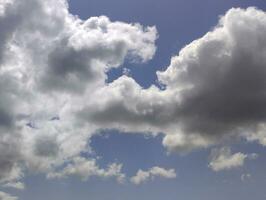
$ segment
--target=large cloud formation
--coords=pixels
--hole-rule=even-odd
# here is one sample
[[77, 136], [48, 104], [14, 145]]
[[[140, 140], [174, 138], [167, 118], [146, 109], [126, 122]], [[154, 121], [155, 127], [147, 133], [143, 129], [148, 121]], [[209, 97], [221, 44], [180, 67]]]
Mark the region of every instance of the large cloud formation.
[[0, 183], [6, 186], [24, 187], [20, 181], [25, 175], [25, 171], [46, 173], [49, 178], [59, 178], [74, 175], [88, 177], [93, 176], [114, 177], [121, 181], [125, 177], [121, 171], [122, 165], [118, 163], [112, 163], [105, 169], [99, 166], [94, 158], [82, 158], [82, 153], [90, 153], [89, 140], [100, 129], [114, 128], [126, 132], [135, 132], [157, 134], [164, 134], [163, 145], [170, 151], [188, 151], [216, 144], [227, 139], [241, 137], [264, 144], [266, 136], [263, 132], [265, 125], [265, 114], [266, 36], [266, 13], [255, 8], [229, 10], [220, 20], [215, 28], [202, 37], [183, 48], [178, 55], [172, 58], [170, 66], [164, 71], [157, 73], [159, 82], [166, 87], [161, 88], [154, 85], [144, 90], [134, 79], [124, 75], [108, 84], [106, 72], [121, 65], [125, 62], [145, 62], [152, 59], [156, 50], [155, 43], [157, 32], [155, 27], [144, 27], [139, 24], [129, 24], [121, 22], [113, 22], [104, 16], [90, 18], [84, 21], [69, 13], [67, 0], [5, 0], [0, 2], [0, 135]]
[[[75, 115], [76, 110], [82, 108], [82, 103], [94, 98], [92, 92], [104, 86], [107, 78], [106, 72], [112, 68], [120, 67], [126, 59], [130, 62], [146, 62], [152, 58], [156, 50], [155, 43], [157, 32], [155, 27], [144, 27], [139, 24], [129, 24], [121, 22], [111, 22], [106, 16], [94, 17], [84, 21], [69, 13], [67, 1], [63, 0], [6, 0], [0, 2], [0, 93], [1, 97], [0, 104], [0, 182], [3, 186], [23, 189], [24, 185], [18, 181], [24, 177], [24, 172], [42, 172], [50, 175], [58, 173], [57, 168], [66, 163], [73, 163], [61, 173], [68, 175], [84, 173], [80, 168], [73, 171], [77, 164], [83, 164], [86, 176], [96, 175], [103, 177], [117, 176], [117, 179], [122, 180], [122, 172], [119, 176], [122, 164], [113, 163], [106, 169], [100, 168], [94, 159], [88, 160], [79, 157], [82, 152], [89, 153], [88, 140], [98, 128], [92, 124], [86, 125], [79, 122]], [[86, 166], [93, 167], [87, 170]]]
[[172, 58], [170, 66], [164, 71], [157, 72], [158, 79], [165, 87], [164, 91], [155, 86], [145, 89], [141, 88], [132, 78], [124, 76], [113, 82], [96, 92], [101, 99], [88, 104], [87, 109], [80, 110], [80, 116], [83, 120], [92, 121], [100, 126], [109, 127], [116, 127], [128, 131], [162, 132], [166, 135], [162, 143], [171, 151], [189, 151], [197, 148], [206, 147], [232, 137], [245, 137], [251, 140], [263, 140], [264, 134], [257, 134], [265, 122], [265, 114], [266, 102], [265, 95], [266, 83], [265, 79], [266, 71], [266, 13], [255, 8], [245, 9], [230, 9], [219, 21], [218, 25], [211, 31], [183, 48], [178, 55]]

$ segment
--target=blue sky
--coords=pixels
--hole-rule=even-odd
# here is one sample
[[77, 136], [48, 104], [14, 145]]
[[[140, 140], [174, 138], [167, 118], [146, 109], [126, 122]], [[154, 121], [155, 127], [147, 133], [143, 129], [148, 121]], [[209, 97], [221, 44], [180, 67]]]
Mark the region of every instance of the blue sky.
[[[74, 52], [76, 53], [72, 58], [71, 49], [68, 53], [68, 45], [64, 46], [64, 40], [60, 41], [61, 34], [46, 48], [56, 49], [54, 51], [47, 53], [49, 62], [47, 71], [43, 70], [49, 75], [42, 75], [42, 68], [38, 69], [43, 79], [36, 78], [37, 82], [45, 82], [41, 85], [36, 85], [37, 90], [33, 90], [35, 94], [39, 93], [44, 96], [35, 96], [39, 101], [27, 110], [22, 102], [20, 108], [24, 113], [20, 115], [31, 123], [36, 125], [38, 132], [34, 132], [35, 127], [27, 127], [29, 132], [23, 131], [21, 138], [25, 139], [25, 150], [26, 154], [25, 163], [23, 160], [23, 176], [10, 181], [22, 181], [26, 188], [20, 191], [16, 188], [1, 186], [1, 191], [16, 197], [20, 200], [99, 200], [171, 200], [175, 199], [180, 200], [239, 200], [251, 200], [249, 199], [260, 200], [266, 198], [266, 193], [264, 187], [266, 183], [265, 167], [266, 165], [265, 150], [265, 144], [259, 144], [261, 138], [257, 138], [252, 136], [245, 138], [234, 134], [235, 128], [230, 135], [234, 135], [224, 140], [219, 136], [224, 134], [223, 126], [221, 132], [215, 135], [215, 142], [211, 142], [206, 145], [193, 147], [192, 151], [172, 151], [170, 146], [161, 143], [167, 135], [163, 131], [173, 129], [161, 128], [165, 125], [156, 125], [148, 119], [146, 124], [139, 123], [138, 119], [132, 123], [126, 119], [136, 120], [129, 114], [128, 119], [126, 114], [122, 119], [116, 117], [117, 112], [111, 112], [109, 120], [106, 113], [110, 110], [103, 111], [103, 117], [101, 112], [95, 111], [103, 100], [107, 99], [107, 103], [112, 101], [116, 96], [111, 97], [101, 96], [104, 92], [112, 89], [110, 85], [122, 76], [125, 68], [129, 69], [129, 76], [145, 91], [149, 91], [150, 85], [155, 85], [159, 87], [158, 80], [157, 71], [163, 71], [173, 65], [170, 61], [184, 46], [199, 38], [202, 38], [207, 32], [212, 31], [217, 24], [221, 16], [224, 16], [226, 12], [232, 8], [241, 8], [245, 9], [251, 6], [257, 8], [255, 12], [262, 12], [265, 16], [266, 6], [265, 0], [229, 0], [225, 1], [219, 0], [204, 0], [200, 1], [190, 0], [144, 0], [140, 1], [118, 0], [69, 0], [69, 12], [74, 15], [83, 20], [96, 16], [107, 16], [111, 22], [118, 21], [128, 24], [139, 23], [144, 26], [155, 26], [158, 33], [158, 38], [156, 41], [151, 40], [149, 44], [144, 43], [138, 48], [142, 49], [155, 41], [156, 50], [152, 58], [145, 62], [131, 62], [131, 60], [123, 57], [123, 61], [113, 68], [105, 69], [107, 79], [102, 88], [97, 88], [96, 84], [88, 82], [89, 93], [94, 93], [90, 96], [86, 96], [79, 99], [79, 95], [83, 92], [81, 88], [73, 86], [76, 91], [72, 92], [72, 85], [68, 88], [68, 82], [58, 83], [54, 78], [57, 72], [50, 70], [49, 65], [50, 64], [63, 62], [62, 66], [66, 65], [70, 68], [76, 66], [68, 65], [68, 63], [77, 58], [77, 62], [73, 61], [74, 65], [77, 64], [84, 65], [78, 59], [83, 59], [82, 54], [78, 51], [84, 47], [77, 47]], [[83, 157], [89, 160], [96, 159], [98, 168], [105, 169], [110, 163], [119, 163], [123, 164], [122, 172], [126, 177], [125, 183], [118, 183], [115, 176], [108, 177], [92, 176], [84, 181], [71, 172], [62, 178], [47, 178], [47, 174], [64, 168], [70, 163], [74, 162], [75, 157]], [[46, 28], [47, 24], [36, 26], [21, 28], [22, 31], [28, 30], [32, 31], [35, 27], [37, 31], [25, 36], [20, 36], [26, 40], [22, 48], [28, 48], [25, 54], [21, 53], [22, 57], [32, 53], [35, 57], [30, 62], [27, 60], [22, 62], [20, 58], [15, 60], [23, 66], [31, 65], [44, 67], [47, 65], [42, 65], [43, 59], [30, 51], [36, 51], [37, 54], [46, 56], [44, 49], [37, 46], [44, 41], [38, 39], [27, 42], [31, 36], [38, 38], [38, 31], [47, 35], [49, 42], [53, 36], [54, 26], [49, 33]], [[175, 171], [176, 177], [168, 178], [159, 175], [141, 184], [134, 184], [130, 181], [130, 177], [134, 177], [139, 169], [146, 171], [157, 165], [165, 170], [172, 169]], [[53, 139], [54, 134], [48, 134], [47, 131], [68, 130], [72, 130], [76, 125], [80, 127], [83, 121], [73, 121], [72, 115], [80, 111], [80, 114], [76, 117], [80, 119], [85, 116], [84, 112], [93, 113], [99, 118], [88, 117], [93, 122], [84, 125], [85, 129], [73, 129], [76, 131], [74, 135], [66, 139], [64, 134], [55, 133], [57, 139]], [[242, 127], [246, 130], [250, 130], [248, 126], [253, 127], [257, 118], [250, 114], [248, 123], [240, 117], [241, 124], [233, 116], [232, 120], [233, 126]], [[50, 128], [51, 119], [43, 123], [43, 118], [60, 115], [59, 123], [65, 124]], [[210, 166], [211, 162], [219, 161], [219, 158], [224, 159], [224, 156], [230, 164], [226, 164], [217, 170]], [[66, 152], [60, 154], [61, 150], [65, 147], [63, 142], [59, 147], [54, 147], [53, 140], [60, 141], [69, 141], [66, 146]], [[5, 41], [5, 31], [0, 31], [0, 51], [5, 48], [1, 46]], [[213, 139], [208, 131], [202, 133], [200, 128], [199, 135]], [[8, 26], [4, 26], [5, 22], [2, 18], [0, 11], [0, 26], [5, 27], [5, 30], [9, 31]], [[69, 107], [75, 109], [79, 107], [82, 103], [86, 104], [81, 111], [74, 110], [68, 111]], [[149, 133], [145, 129], [154, 130], [160, 132], [156, 137]], [[88, 128], [94, 130], [83, 138], [82, 132]], [[80, 148], [77, 153], [69, 154], [68, 149]], [[40, 148], [34, 146], [33, 150], [36, 154], [31, 154], [32, 149], [31, 144], [40, 144]], [[0, 200], [16, 200], [8, 197], [1, 197], [0, 193]], [[232, 164], [239, 155], [240, 164]], [[59, 100], [53, 101], [57, 93], [61, 95]], [[76, 99], [70, 102], [70, 106], [65, 106], [68, 99]], [[52, 148], [61, 149], [53, 155]], [[70, 59], [63, 60], [65, 51]], [[11, 152], [3, 155], [9, 157], [13, 160]], [[165, 82], [169, 89], [173, 87], [171, 83]], [[128, 96], [122, 102], [129, 100], [134, 97]], [[70, 127], [66, 126], [69, 122], [75, 124]], [[81, 84], [85, 83], [87, 80], [81, 78]], [[2, 115], [0, 117], [0, 129], [2, 125]], [[146, 34], [142, 29], [140, 37]], [[68, 39], [68, 32], [62, 34]], [[28, 4], [34, 4], [35, 0], [31, 0]], [[2, 104], [0, 101], [0, 115], [1, 115]], [[49, 159], [49, 167], [45, 168], [46, 164]], [[145, 56], [136, 54], [144, 60]], [[3, 64], [3, 66], [8, 65], [12, 66], [17, 64]], [[244, 101], [244, 107], [250, 107]], [[19, 44], [21, 38], [16, 36]], [[96, 90], [101, 91], [93, 96]], [[7, 52], [7, 59], [11, 60]], [[0, 148], [3, 143], [5, 142], [0, 141]], [[35, 159], [36, 155], [36, 163], [30, 159]], [[227, 150], [230, 152], [227, 159]], [[124, 34], [124, 32], [119, 32], [116, 34]], [[0, 65], [2, 64], [0, 52]], [[115, 102], [114, 106], [118, 111], [120, 107], [116, 108]], [[80, 134], [82, 137], [74, 138]], [[134, 46], [132, 51], [137, 51]], [[169, 122], [170, 125], [177, 121]], [[45, 137], [38, 139], [43, 134]], [[53, 43], [59, 46], [53, 47]], [[29, 103], [29, 97], [25, 102]], [[71, 116], [66, 118], [64, 114]], [[43, 105], [45, 111], [41, 110]], [[266, 29], [261, 29], [262, 33]], [[35, 60], [39, 60], [34, 65]], [[25, 68], [26, 72], [30, 68]], [[26, 111], [30, 111], [28, 116]], [[23, 149], [18, 151], [23, 153]], [[17, 162], [22, 162], [19, 158]], [[2, 178], [0, 173], [0, 183]], [[84, 147], [82, 142], [86, 143]], [[41, 152], [39, 155], [35, 152]], [[6, 183], [3, 177], [3, 183]], [[119, 35], [115, 36], [119, 39]], [[31, 72], [27, 72], [31, 76]], [[46, 93], [48, 87], [49, 92]], [[60, 108], [64, 108], [61, 112]], [[226, 119], [223, 123], [227, 123]], [[52, 160], [56, 160], [55, 164]], [[8, 20], [12, 22], [10, 18]], [[208, 54], [206, 58], [208, 60]], [[173, 125], [177, 129], [179, 128]]]

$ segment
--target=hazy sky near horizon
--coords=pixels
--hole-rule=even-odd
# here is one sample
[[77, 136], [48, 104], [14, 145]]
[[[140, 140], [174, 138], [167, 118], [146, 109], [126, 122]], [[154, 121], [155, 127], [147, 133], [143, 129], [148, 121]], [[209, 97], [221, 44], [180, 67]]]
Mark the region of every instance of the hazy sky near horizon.
[[186, 200], [204, 199], [211, 200], [260, 200], [266, 198], [265, 186], [266, 144], [266, 2], [262, 0], [201, 0], [145, 0], [139, 1], [117, 0], [0, 0], [0, 200], [171, 200], [175, 199]]

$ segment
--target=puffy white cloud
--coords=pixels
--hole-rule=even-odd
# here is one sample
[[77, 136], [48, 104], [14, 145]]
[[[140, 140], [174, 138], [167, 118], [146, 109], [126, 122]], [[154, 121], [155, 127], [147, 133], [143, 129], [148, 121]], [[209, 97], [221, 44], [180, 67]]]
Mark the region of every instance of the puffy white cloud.
[[246, 159], [255, 159], [257, 158], [257, 154], [244, 154], [240, 152], [232, 154], [231, 149], [228, 147], [224, 147], [220, 149], [213, 149], [211, 153], [209, 167], [213, 170], [215, 171], [228, 170], [241, 167], [242, 166], [243, 166]]
[[[98, 128], [93, 124], [83, 124], [76, 116], [76, 110], [91, 98], [94, 90], [105, 85], [107, 71], [123, 64], [125, 60], [132, 62], [145, 62], [151, 59], [156, 51], [155, 42], [157, 38], [157, 32], [155, 27], [144, 27], [137, 23], [131, 24], [120, 22], [113, 22], [104, 16], [94, 17], [84, 20], [69, 13], [67, 0], [5, 0], [0, 2], [0, 97], [0, 184], [9, 187], [23, 188], [23, 183], [18, 181], [24, 177], [24, 172], [36, 172], [51, 173], [56, 169], [62, 168], [65, 163], [70, 163], [65, 173], [71, 173], [70, 166], [72, 166], [72, 171], [77, 168], [76, 163], [81, 161], [85, 169], [88, 165], [93, 167], [86, 176], [116, 177], [120, 181], [124, 180], [121, 171], [122, 165], [112, 164], [105, 170], [98, 167], [95, 159], [85, 160], [79, 157], [82, 152], [91, 153], [87, 143]], [[82, 169], [77, 169], [76, 175], [81, 175]]]
[[155, 166], [146, 171], [140, 170], [138, 170], [137, 174], [130, 179], [132, 183], [136, 184], [137, 185], [141, 184], [150, 180], [152, 180], [157, 177], [159, 177], [167, 179], [171, 179], [176, 178], [176, 173], [174, 169], [166, 169], [156, 166]]
[[124, 61], [127, 56], [129, 60], [134, 61], [139, 58], [144, 62], [152, 58], [155, 52], [154, 42], [157, 36], [156, 33], [156, 29], [153, 27], [144, 28], [138, 24], [128, 24], [120, 22], [112, 22], [105, 16], [91, 18], [86, 21], [81, 21], [71, 24], [72, 25], [61, 38], [54, 41], [57, 43], [48, 55], [48, 65], [41, 77], [41, 87], [47, 90], [51, 90], [55, 89], [60, 90], [70, 90], [74, 93], [88, 89], [88, 83], [93, 84], [94, 88], [98, 84], [104, 84], [106, 77], [105, 72], [111, 68], [120, 66]]
[[[225, 14], [214, 29], [202, 37], [183, 48], [178, 55], [172, 58], [170, 66], [164, 72], [157, 72], [159, 82], [166, 87], [163, 89], [153, 85], [147, 89], [142, 88], [134, 79], [123, 75], [111, 83], [105, 83], [107, 77], [106, 72], [112, 68], [121, 66], [125, 60], [132, 62], [145, 62], [152, 58], [156, 50], [155, 43], [157, 32], [155, 27], [144, 27], [139, 24], [131, 24], [120, 22], [113, 22], [105, 16], [95, 17], [83, 20], [69, 13], [67, 0], [5, 0], [0, 2], [0, 136], [0, 183], [5, 184], [18, 183], [26, 171], [45, 172], [51, 177], [64, 177], [75, 175], [89, 178], [90, 176], [115, 177], [121, 181], [125, 178], [119, 164], [112, 164], [105, 170], [98, 166], [95, 159], [87, 159], [80, 157], [81, 152], [89, 152], [88, 142], [98, 129], [115, 128], [126, 132], [159, 133], [164, 134], [163, 145], [170, 151], [189, 151], [199, 148], [208, 147], [230, 137], [244, 136], [251, 141], [259, 141], [263, 144], [264, 136], [259, 130], [258, 126], [265, 123], [265, 101], [266, 27], [266, 13], [255, 8], [241, 9], [232, 9]], [[216, 169], [242, 165], [247, 155], [239, 153], [232, 155], [226, 151], [221, 157], [217, 156], [218, 166], [214, 164]], [[165, 171], [159, 168], [154, 168], [139, 173], [140, 180], [152, 179], [156, 176], [175, 177], [175, 171]]]
[[169, 152], [188, 152], [192, 151], [196, 149], [202, 148], [206, 148], [213, 144], [215, 142], [214, 141], [210, 139], [210, 138], [195, 134], [186, 135], [182, 134], [172, 134], [170, 135], [166, 135], [163, 140], [163, 145], [167, 148]]
[[261, 140], [263, 134], [253, 135], [259, 130], [259, 126], [265, 123], [265, 113], [266, 104], [265, 93], [266, 85], [265, 78], [266, 72], [265, 68], [266, 62], [266, 13], [255, 8], [242, 9], [232, 8], [219, 21], [216, 27], [205, 35], [186, 46], [175, 56], [171, 60], [171, 64], [165, 71], [157, 72], [159, 82], [166, 86], [164, 90], [152, 85], [149, 89], [144, 89], [131, 78], [123, 76], [99, 90], [94, 94], [97, 98], [87, 102], [86, 108], [80, 109], [79, 117], [87, 122], [96, 124], [100, 127], [111, 128], [118, 128], [124, 131], [162, 133], [166, 135], [163, 141], [164, 146], [170, 150], [187, 151], [199, 148], [205, 148], [229, 139], [239, 137], [246, 137], [247, 133], [252, 133], [251, 140]]
[[18, 198], [14, 196], [11, 196], [10, 194], [0, 191], [0, 200], [17, 200]]
[[255, 131], [247, 132], [244, 134], [244, 136], [247, 140], [247, 141], [251, 142], [255, 141], [264, 146], [266, 146], [266, 134], [265, 130], [266, 128], [266, 124], [264, 123], [258, 125], [256, 130]]

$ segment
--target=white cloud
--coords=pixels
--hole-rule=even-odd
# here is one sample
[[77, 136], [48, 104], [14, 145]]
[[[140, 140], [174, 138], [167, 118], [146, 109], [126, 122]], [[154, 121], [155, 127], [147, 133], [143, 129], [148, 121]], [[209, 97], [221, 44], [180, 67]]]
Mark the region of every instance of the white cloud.
[[123, 68], [122, 70], [122, 74], [128, 76], [130, 76], [131, 72], [131, 70], [127, 68]]
[[174, 134], [172, 135], [166, 135], [163, 140], [163, 144], [169, 151], [170, 152], [188, 152], [192, 151], [196, 149], [202, 148], [206, 148], [213, 144], [215, 142], [213, 141], [207, 137], [206, 137], [199, 135], [194, 135]]
[[92, 159], [89, 160], [81, 157], [77, 157], [73, 159], [72, 163], [68, 164], [64, 169], [59, 172], [52, 172], [48, 174], [48, 178], [62, 178], [70, 176], [77, 176], [81, 178], [82, 180], [87, 181], [90, 177], [94, 176], [102, 178], [116, 178], [116, 179], [119, 183], [123, 183], [125, 179], [125, 175], [121, 172], [122, 168], [122, 164], [113, 163], [108, 166], [107, 169], [103, 169], [98, 166], [96, 162], [96, 160]]
[[209, 167], [213, 170], [215, 171], [228, 170], [241, 167], [244, 165], [246, 159], [255, 159], [257, 158], [257, 154], [244, 154], [240, 152], [232, 154], [230, 147], [222, 147], [224, 148], [217, 149], [213, 149], [211, 153]]
[[86, 21], [72, 22], [71, 26], [63, 34], [62, 38], [57, 39], [56, 44], [48, 55], [48, 64], [45, 70], [41, 76], [41, 88], [49, 91], [54, 89], [59, 90], [70, 91], [76, 93], [81, 91], [88, 90], [89, 85], [86, 83], [90, 83], [94, 87], [99, 84], [103, 85], [106, 78], [105, 72], [111, 68], [117, 67], [121, 65], [127, 57], [133, 61], [138, 58], [144, 62], [152, 58], [155, 52], [154, 42], [157, 36], [155, 27], [144, 28], [138, 24], [128, 24], [120, 22], [112, 22], [105, 16], [91, 18]]
[[[67, 0], [20, 0], [8, 1], [0, 1], [0, 135], [0, 183], [18, 183], [24, 176], [26, 171], [47, 173], [51, 177], [66, 177], [72, 175], [88, 178], [91, 176], [114, 177], [122, 181], [124, 177], [121, 164], [113, 164], [105, 169], [100, 168], [94, 159], [80, 158], [81, 152], [89, 152], [88, 142], [99, 129], [114, 128], [127, 132], [138, 132], [155, 134], [164, 133], [163, 145], [170, 151], [188, 151], [211, 146], [231, 137], [245, 136], [251, 141], [258, 141], [264, 145], [264, 135], [258, 131], [258, 124], [264, 124], [266, 119], [264, 90], [266, 86], [265, 80], [266, 48], [266, 13], [254, 8], [229, 10], [214, 29], [202, 37], [183, 48], [178, 55], [172, 58], [170, 66], [164, 72], [157, 72], [158, 80], [166, 86], [164, 90], [153, 85], [147, 89], [142, 88], [133, 78], [124, 75], [111, 83], [105, 83], [107, 77], [106, 72], [112, 68], [120, 67], [127, 60], [131, 62], [145, 62], [153, 58], [156, 48], [157, 31], [155, 27], [144, 27], [139, 24], [132, 24], [121, 22], [113, 22], [105, 16], [95, 17], [83, 20], [69, 13]], [[225, 151], [216, 157], [211, 165], [214, 170], [241, 166], [248, 155], [240, 153], [232, 154]], [[141, 182], [156, 176], [175, 177], [175, 171], [165, 171], [159, 168], [152, 168], [151, 170], [140, 172]]]
[[14, 196], [11, 196], [10, 194], [3, 192], [0, 191], [0, 200], [17, 200], [18, 198]]
[[255, 141], [262, 145], [262, 146], [266, 146], [266, 124], [264, 123], [260, 124], [259, 124], [256, 131], [246, 132], [245, 132], [244, 136], [247, 140], [247, 141], [251, 142]]
[[9, 182], [3, 185], [5, 187], [14, 188], [20, 190], [24, 190], [25, 188], [25, 184], [21, 182]]
[[156, 166], [155, 166], [146, 171], [140, 170], [138, 170], [137, 174], [134, 176], [130, 178], [131, 182], [137, 185], [141, 184], [154, 179], [154, 178], [159, 177], [167, 179], [171, 179], [176, 178], [176, 173], [174, 169], [166, 169]]
[[[137, 23], [112, 22], [107, 16], [94, 17], [84, 20], [69, 13], [67, 0], [9, 0], [0, 1], [0, 93], [1, 97], [0, 104], [0, 183], [7, 186], [21, 188], [23, 183], [18, 180], [23, 179], [25, 171], [32, 172], [50, 173], [68, 163], [72, 163], [73, 170], [78, 166], [74, 165], [81, 152], [89, 152], [88, 142], [98, 128], [94, 125], [81, 123], [75, 115], [77, 109], [90, 99], [94, 90], [105, 85], [106, 72], [112, 68], [121, 66], [125, 60], [132, 62], [146, 62], [152, 58], [156, 50], [155, 41], [157, 37], [156, 27], [144, 27]], [[88, 171], [96, 176], [109, 177], [115, 176], [119, 181], [123, 181], [123, 175], [120, 171], [123, 165], [117, 164], [112, 164], [105, 170], [98, 167], [95, 159], [90, 159], [83, 163], [84, 167], [90, 164], [94, 166], [95, 172]], [[77, 175], [82, 172], [77, 169]]]
[[159, 81], [166, 86], [164, 90], [152, 85], [149, 89], [144, 89], [131, 78], [123, 76], [95, 92], [95, 98], [85, 104], [85, 108], [80, 109], [79, 117], [84, 121], [106, 128], [117, 128], [123, 131], [138, 132], [165, 133], [165, 138], [162, 144], [171, 151], [175, 150], [180, 152], [208, 147], [229, 139], [245, 136], [245, 133], [253, 133], [257, 131], [259, 125], [265, 123], [266, 117], [265, 113], [266, 103], [264, 92], [266, 88], [265, 76], [266, 52], [266, 13], [255, 8], [242, 9], [232, 8], [219, 21], [218, 25], [202, 37], [185, 46], [178, 54], [171, 59], [171, 64], [165, 71], [157, 72]]
[[0, 16], [6, 15], [5, 14], [5, 12], [7, 8], [11, 3], [12, 5], [13, 0], [2, 0], [1, 4], [0, 5]]

